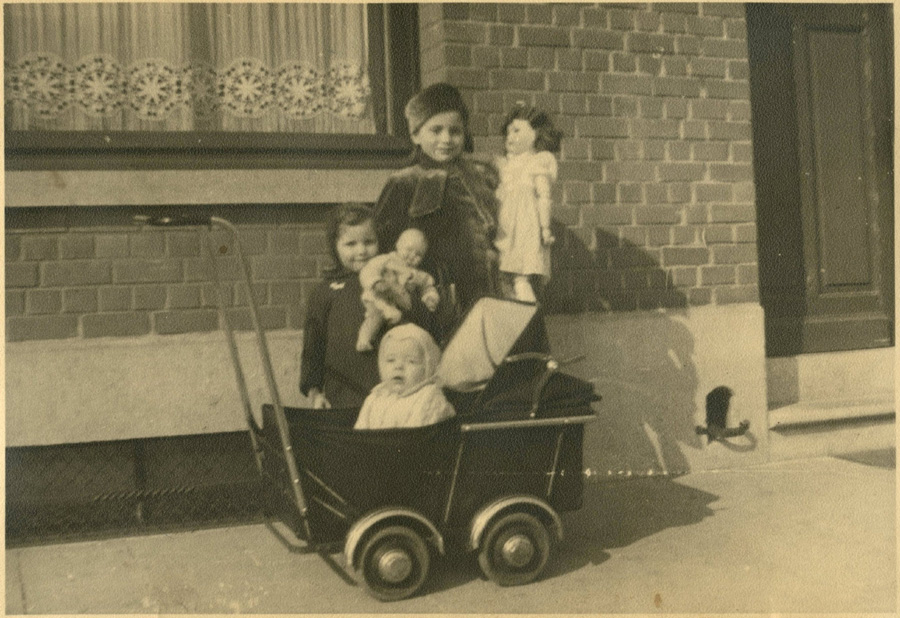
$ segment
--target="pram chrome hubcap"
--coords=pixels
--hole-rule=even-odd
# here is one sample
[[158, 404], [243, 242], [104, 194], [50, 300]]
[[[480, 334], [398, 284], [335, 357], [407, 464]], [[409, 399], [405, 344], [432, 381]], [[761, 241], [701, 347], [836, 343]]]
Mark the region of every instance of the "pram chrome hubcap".
[[503, 586], [521, 585], [534, 581], [541, 573], [546, 565], [552, 546], [552, 540], [546, 526], [531, 513], [520, 511], [513, 511], [501, 515], [491, 522], [486, 530], [478, 556], [478, 562], [483, 573], [491, 580]]
[[535, 553], [535, 548], [529, 537], [521, 534], [517, 534], [507, 539], [503, 544], [502, 549], [502, 555], [505, 561], [515, 567], [524, 567], [531, 561]]
[[399, 583], [408, 577], [412, 571], [413, 566], [411, 558], [408, 553], [399, 548], [386, 551], [378, 560], [378, 570], [381, 577], [386, 581], [392, 583]]
[[393, 525], [378, 529], [372, 533], [360, 551], [357, 562], [354, 566], [358, 580], [372, 596], [383, 601], [395, 601], [409, 597], [419, 589], [426, 579], [430, 564], [430, 555], [428, 547], [419, 533], [404, 525]]

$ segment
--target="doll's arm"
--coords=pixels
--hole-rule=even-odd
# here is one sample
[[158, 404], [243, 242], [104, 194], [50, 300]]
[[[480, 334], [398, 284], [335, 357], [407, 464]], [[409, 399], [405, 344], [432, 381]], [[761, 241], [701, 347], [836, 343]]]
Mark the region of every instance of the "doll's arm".
[[427, 272], [417, 269], [411, 269], [409, 282], [416, 290], [420, 290], [424, 292], [427, 288], [431, 288], [435, 286], [433, 277]]
[[534, 178], [535, 191], [537, 198], [537, 203], [538, 215], [541, 228], [542, 241], [544, 245], [549, 245], [553, 243], [555, 239], [552, 234], [550, 226], [551, 220], [551, 208], [552, 204], [551, 195], [551, 185], [550, 176], [543, 174], [536, 174]]
[[363, 266], [358, 275], [361, 288], [364, 292], [371, 289], [375, 283], [382, 279], [382, 272], [389, 256], [388, 254], [382, 254], [372, 258]]
[[422, 288], [421, 300], [428, 310], [432, 312], [436, 311], [438, 305], [440, 301], [440, 295], [435, 285], [431, 284]]
[[380, 312], [390, 322], [397, 322], [401, 316], [393, 301], [395, 296], [390, 284], [384, 279], [385, 272], [391, 258], [391, 254], [381, 254], [369, 260], [359, 273], [359, 279], [362, 290], [362, 301]]
[[420, 294], [420, 299], [429, 311], [435, 311], [439, 302], [440, 297], [435, 285], [433, 277], [425, 271], [415, 269], [411, 269], [410, 283]]

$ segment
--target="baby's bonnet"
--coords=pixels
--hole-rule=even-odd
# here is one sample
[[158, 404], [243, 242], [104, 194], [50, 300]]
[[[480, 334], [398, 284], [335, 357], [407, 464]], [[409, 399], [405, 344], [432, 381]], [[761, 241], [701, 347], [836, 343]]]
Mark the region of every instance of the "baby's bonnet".
[[424, 365], [424, 377], [426, 381], [431, 379], [435, 374], [440, 361], [440, 350], [429, 333], [415, 324], [407, 323], [390, 329], [381, 340], [379, 348], [379, 361], [383, 360], [384, 351], [387, 347], [386, 344], [391, 341], [398, 341], [412, 339], [423, 353]]

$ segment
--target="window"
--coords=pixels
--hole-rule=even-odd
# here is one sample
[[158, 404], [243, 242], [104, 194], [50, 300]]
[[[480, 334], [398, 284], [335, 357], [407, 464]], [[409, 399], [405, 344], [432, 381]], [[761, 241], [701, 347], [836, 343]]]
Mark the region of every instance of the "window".
[[373, 165], [408, 151], [401, 106], [419, 85], [410, 76], [418, 75], [415, 5], [342, 4], [170, 3], [57, 3], [53, 4], [9, 4], [4, 7], [7, 169], [73, 169], [331, 166]]

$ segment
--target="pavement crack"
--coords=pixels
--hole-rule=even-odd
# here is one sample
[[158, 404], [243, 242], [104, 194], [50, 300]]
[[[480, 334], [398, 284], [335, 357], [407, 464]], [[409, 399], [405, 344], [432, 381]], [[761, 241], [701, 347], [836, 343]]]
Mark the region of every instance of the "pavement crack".
[[15, 565], [16, 573], [19, 583], [20, 598], [23, 614], [28, 614], [29, 612], [24, 575], [23, 573], [21, 555], [19, 552], [15, 552]]

